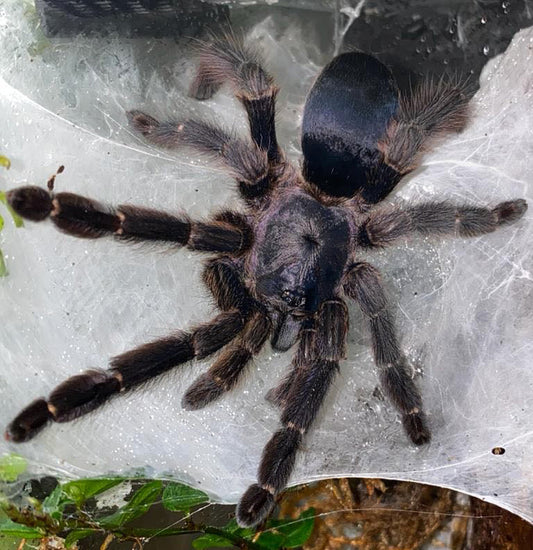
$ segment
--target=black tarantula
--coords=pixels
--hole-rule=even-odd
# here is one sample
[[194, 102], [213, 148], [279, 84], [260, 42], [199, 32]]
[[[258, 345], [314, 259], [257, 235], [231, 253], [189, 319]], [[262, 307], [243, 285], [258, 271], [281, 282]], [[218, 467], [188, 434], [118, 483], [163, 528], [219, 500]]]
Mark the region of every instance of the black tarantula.
[[22, 216], [35, 222], [49, 218], [66, 234], [88, 238], [107, 236], [130, 242], [147, 241], [169, 243], [212, 254], [204, 270], [204, 281], [222, 312], [209, 322], [144, 345], [113, 358], [109, 370], [91, 370], [67, 379], [46, 398], [33, 401], [7, 426], [6, 438], [17, 443], [31, 439], [48, 421], [67, 422], [93, 410], [121, 391], [128, 391], [192, 358], [203, 359], [220, 351], [212, 366], [192, 384], [182, 399], [185, 409], [200, 409], [232, 389], [270, 336], [273, 348], [283, 351], [297, 345], [289, 373], [266, 397], [281, 410], [281, 427], [265, 446], [258, 472], [258, 482], [249, 487], [237, 507], [237, 520], [242, 527], [256, 525], [266, 517], [289, 480], [297, 452], [320, 407], [344, 356], [348, 319], [346, 298], [357, 301], [370, 327], [373, 351], [382, 387], [400, 413], [407, 434], [416, 446], [431, 440], [420, 396], [400, 347], [379, 273], [372, 265], [358, 258], [358, 251], [382, 248], [412, 234], [465, 237], [483, 235], [518, 220], [528, 208], [524, 199], [511, 200], [488, 207], [437, 201], [402, 207], [377, 206], [406, 174], [418, 167], [421, 154], [445, 133], [461, 130], [466, 125], [469, 96], [464, 85], [444, 80], [425, 80], [406, 95], [400, 91], [391, 71], [371, 55], [355, 52], [338, 55], [322, 70], [309, 94], [304, 111], [302, 137], [303, 163], [301, 172], [290, 164], [277, 144], [275, 124], [275, 102], [278, 89], [256, 55], [237, 40], [223, 38], [201, 48], [199, 69], [190, 91], [198, 100], [210, 97], [228, 81], [248, 114], [251, 140], [236, 137], [215, 126], [194, 119], [163, 123], [137, 110], [128, 113], [130, 124], [152, 144], [170, 148], [187, 146], [212, 155], [236, 178], [246, 212], [222, 211], [207, 221], [192, 221], [183, 216], [130, 205], [111, 207], [72, 193], [56, 193], [37, 187], [21, 187], [8, 192], [9, 203]]

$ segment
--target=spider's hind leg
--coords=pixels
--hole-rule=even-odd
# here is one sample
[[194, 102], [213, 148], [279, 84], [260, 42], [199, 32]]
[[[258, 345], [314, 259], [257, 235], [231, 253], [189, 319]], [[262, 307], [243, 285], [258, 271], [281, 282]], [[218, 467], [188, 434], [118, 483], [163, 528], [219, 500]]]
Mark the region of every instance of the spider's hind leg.
[[466, 81], [462, 81], [448, 77], [443, 77], [438, 80], [428, 78], [421, 82], [409, 93], [401, 93], [397, 112], [388, 125], [387, 132], [380, 142], [379, 147], [383, 154], [385, 163], [403, 175], [415, 169], [420, 161], [420, 156], [430, 148], [434, 141], [449, 133], [463, 130], [468, 120], [468, 105], [472, 95], [472, 86]]
[[211, 43], [200, 46], [200, 62], [198, 71], [189, 91], [190, 95], [198, 99], [206, 99], [212, 96], [220, 87], [223, 83], [229, 81], [233, 87], [236, 95], [245, 108], [248, 116], [252, 138], [259, 148], [267, 152], [269, 161], [280, 161], [280, 153], [277, 142], [275, 126], [275, 101], [278, 90], [271, 75], [266, 72], [262, 66], [259, 55], [252, 49], [244, 45], [242, 41], [234, 35], [228, 35], [216, 39]]
[[354, 265], [347, 275], [344, 284], [344, 290], [347, 295], [357, 301], [363, 313], [368, 319], [370, 324], [374, 357], [379, 370], [379, 374], [382, 385], [386, 393], [401, 414], [404, 427], [411, 440], [418, 445], [426, 443], [430, 440], [430, 433], [427, 427], [420, 394], [412, 378], [409, 374], [405, 359], [400, 349], [394, 326], [383, 287], [380, 280], [379, 272], [369, 264], [361, 262]]
[[161, 122], [153, 117], [138, 110], [132, 110], [127, 113], [130, 124], [135, 130], [143, 135], [146, 140], [155, 145], [171, 149], [187, 146], [207, 155], [211, 155], [225, 167], [237, 181], [239, 186], [239, 190], [244, 198], [251, 201], [261, 198], [269, 193], [271, 189], [271, 183], [268, 172], [269, 168], [266, 153], [256, 146], [241, 139], [212, 124], [196, 120], [170, 121]]

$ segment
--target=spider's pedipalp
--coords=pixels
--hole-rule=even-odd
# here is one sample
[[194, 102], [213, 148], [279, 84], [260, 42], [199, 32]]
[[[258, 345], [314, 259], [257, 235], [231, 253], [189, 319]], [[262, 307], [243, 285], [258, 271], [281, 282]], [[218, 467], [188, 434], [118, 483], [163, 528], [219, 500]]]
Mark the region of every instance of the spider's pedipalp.
[[206, 372], [198, 377], [192, 385], [187, 390], [182, 399], [182, 407], [187, 410], [197, 410], [203, 408], [210, 403], [232, 389], [235, 385], [252, 357], [252, 355], [248, 350], [237, 345], [232, 345], [223, 351], [221, 355], [210, 369]]
[[319, 321], [316, 326], [315, 345], [317, 349], [316, 353], [318, 357], [331, 361], [339, 361], [345, 358], [346, 354], [345, 344], [348, 327], [348, 311], [345, 303], [338, 299], [325, 301], [321, 306], [319, 314]]
[[[213, 259], [209, 261], [204, 271], [204, 281], [212, 293], [218, 306], [224, 311], [233, 310], [240, 311], [242, 316], [248, 318], [239, 336], [231, 345], [224, 349], [210, 369], [196, 380], [187, 391], [182, 400], [182, 406], [186, 409], [197, 409], [202, 408], [234, 387], [244, 372], [252, 357], [260, 351], [271, 330], [271, 322], [263, 308], [259, 307], [246, 288], [242, 279], [242, 267], [237, 261], [225, 257]], [[235, 214], [226, 212], [219, 215], [222, 219], [230, 219], [236, 223]]]
[[379, 370], [380, 381], [385, 392], [402, 415], [403, 425], [411, 440], [418, 445], [426, 443], [430, 440], [430, 433], [425, 423], [425, 417], [422, 407], [422, 400], [419, 392], [412, 378], [408, 372], [405, 359], [401, 351], [394, 325], [379, 273], [373, 266], [364, 262], [359, 262], [352, 267], [345, 277], [344, 284], [344, 293], [358, 303], [363, 313], [367, 318], [370, 325], [373, 351], [376, 364]]
[[244, 45], [242, 40], [233, 35], [222, 39], [215, 39], [211, 44], [203, 44], [199, 49], [200, 62], [198, 71], [189, 91], [190, 95], [198, 99], [205, 99], [212, 96], [224, 82], [229, 82], [232, 86], [237, 97], [245, 107], [248, 117], [252, 139], [260, 149], [267, 152], [269, 161], [274, 162], [279, 161], [281, 157], [277, 142], [275, 124], [275, 101], [278, 90], [271, 75], [264, 70], [257, 53]]

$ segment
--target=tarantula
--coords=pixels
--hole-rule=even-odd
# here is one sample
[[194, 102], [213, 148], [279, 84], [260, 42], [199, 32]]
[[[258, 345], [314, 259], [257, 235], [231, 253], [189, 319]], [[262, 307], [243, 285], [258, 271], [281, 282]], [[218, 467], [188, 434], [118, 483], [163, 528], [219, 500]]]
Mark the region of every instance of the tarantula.
[[245, 213], [224, 210], [207, 221], [194, 221], [180, 215], [129, 205], [109, 207], [73, 193], [57, 193], [34, 186], [17, 188], [8, 193], [9, 203], [19, 215], [36, 222], [48, 218], [66, 234], [88, 238], [107, 236], [129, 242], [147, 241], [169, 243], [212, 254], [205, 267], [204, 281], [222, 312], [209, 322], [144, 345], [112, 358], [109, 370], [91, 370], [65, 380], [45, 399], [36, 399], [9, 424], [5, 436], [14, 443], [29, 440], [50, 421], [68, 422], [98, 407], [119, 392], [134, 389], [146, 381], [194, 358], [203, 359], [220, 351], [212, 366], [192, 384], [182, 399], [184, 409], [200, 409], [236, 386], [251, 360], [270, 337], [273, 348], [283, 351], [297, 345], [289, 373], [266, 397], [281, 410], [281, 427], [266, 444], [259, 467], [257, 483], [250, 486], [236, 507], [239, 525], [254, 526], [266, 517], [289, 480], [297, 452], [320, 407], [344, 356], [348, 321], [347, 298], [357, 301], [370, 327], [373, 351], [383, 389], [400, 413], [407, 434], [416, 446], [431, 440], [420, 396], [400, 347], [379, 273], [372, 265], [358, 258], [358, 251], [382, 248], [412, 234], [468, 237], [487, 233], [521, 218], [528, 206], [523, 199], [512, 200], [486, 207], [438, 201], [400, 207], [377, 205], [392, 191], [401, 179], [419, 165], [421, 156], [440, 136], [465, 127], [470, 96], [465, 86], [454, 81], [426, 79], [408, 93], [400, 92], [392, 72], [374, 57], [357, 52], [338, 55], [321, 71], [305, 103], [302, 136], [303, 163], [300, 171], [290, 164], [276, 142], [275, 103], [278, 90], [271, 76], [263, 69], [257, 54], [237, 40], [223, 38], [201, 47], [199, 68], [190, 92], [197, 99], [209, 98], [227, 81], [247, 112], [252, 140], [238, 138], [211, 124], [196, 120], [161, 122], [135, 109], [127, 114], [132, 127], [153, 144], [169, 148], [187, 146], [215, 157], [235, 178], [246, 207]]

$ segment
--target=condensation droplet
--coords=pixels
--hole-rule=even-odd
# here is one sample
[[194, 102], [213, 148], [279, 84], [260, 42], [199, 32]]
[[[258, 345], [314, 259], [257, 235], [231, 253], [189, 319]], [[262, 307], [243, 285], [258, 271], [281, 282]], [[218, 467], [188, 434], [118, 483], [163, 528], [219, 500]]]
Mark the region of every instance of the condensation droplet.
[[484, 55], [487, 56], [489, 55], [490, 51], [490, 47], [487, 45], [485, 45], [482, 50]]
[[481, 24], [483, 25], [487, 23], [487, 18], [486, 16], [482, 16], [480, 20]]

